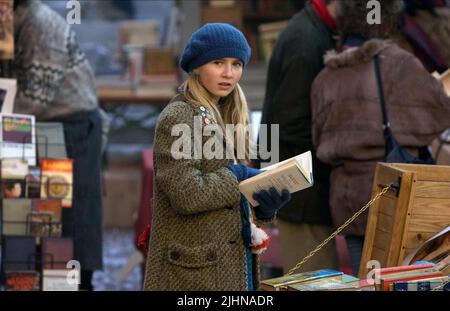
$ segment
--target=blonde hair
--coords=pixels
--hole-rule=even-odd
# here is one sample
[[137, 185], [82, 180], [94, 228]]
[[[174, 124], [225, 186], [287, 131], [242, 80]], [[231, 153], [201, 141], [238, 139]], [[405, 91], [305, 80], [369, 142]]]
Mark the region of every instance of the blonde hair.
[[[223, 131], [225, 139], [233, 142], [234, 150], [234, 156], [238, 162], [248, 164], [250, 163], [250, 156], [254, 146], [248, 131], [247, 127], [249, 123], [248, 116], [248, 107], [246, 99], [241, 88], [238, 83], [231, 93], [225, 97], [221, 99], [222, 103], [222, 114], [219, 109], [217, 101], [214, 97], [200, 82], [199, 74], [195, 72], [188, 77], [184, 84], [184, 95], [188, 101], [199, 106], [204, 106], [214, 114], [218, 123], [221, 127]], [[237, 157], [239, 143], [241, 143], [244, 138], [245, 148], [245, 159], [241, 159]], [[226, 128], [227, 123], [235, 126], [232, 138], [228, 136], [232, 133], [227, 133]]]

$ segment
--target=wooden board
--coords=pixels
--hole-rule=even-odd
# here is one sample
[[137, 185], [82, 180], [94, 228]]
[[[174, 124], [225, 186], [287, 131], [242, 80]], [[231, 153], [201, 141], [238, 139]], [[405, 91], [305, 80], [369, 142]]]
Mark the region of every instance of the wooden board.
[[397, 196], [396, 191], [390, 190], [379, 199], [369, 210], [369, 214], [362, 257], [360, 265], [359, 277], [365, 279], [368, 271], [366, 265], [369, 260], [378, 260], [382, 267], [387, 267], [400, 265], [406, 255], [436, 233], [450, 225], [450, 167], [446, 166], [378, 163], [375, 174], [373, 185], [372, 197], [379, 193], [385, 186], [396, 182], [401, 185]]

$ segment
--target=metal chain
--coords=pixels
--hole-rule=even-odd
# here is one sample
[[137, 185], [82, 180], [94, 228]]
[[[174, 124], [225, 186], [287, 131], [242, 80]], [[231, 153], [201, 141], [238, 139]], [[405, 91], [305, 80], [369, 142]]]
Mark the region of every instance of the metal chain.
[[284, 275], [287, 276], [292, 275], [294, 271], [298, 269], [313, 256], [317, 252], [327, 244], [331, 240], [337, 236], [341, 231], [351, 223], [372, 205], [376, 201], [390, 189], [393, 185], [391, 184], [387, 186], [364, 206], [358, 211], [342, 225], [313, 250], [305, 257], [293, 268], [287, 273]]

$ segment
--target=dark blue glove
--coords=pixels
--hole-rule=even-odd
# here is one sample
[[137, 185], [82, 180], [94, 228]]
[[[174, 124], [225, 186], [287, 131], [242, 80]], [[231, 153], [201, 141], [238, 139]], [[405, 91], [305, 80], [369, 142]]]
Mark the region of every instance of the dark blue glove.
[[269, 191], [265, 190], [258, 192], [253, 193], [253, 199], [259, 203], [259, 206], [255, 207], [255, 216], [259, 219], [271, 219], [277, 211], [288, 203], [291, 199], [291, 195], [287, 189], [282, 189], [281, 196], [274, 187], [270, 187]]
[[242, 164], [233, 164], [235, 165], [230, 165], [227, 167], [236, 177], [238, 181], [239, 182], [243, 181], [247, 179], [257, 175], [261, 173], [261, 170], [252, 168], [244, 165]]

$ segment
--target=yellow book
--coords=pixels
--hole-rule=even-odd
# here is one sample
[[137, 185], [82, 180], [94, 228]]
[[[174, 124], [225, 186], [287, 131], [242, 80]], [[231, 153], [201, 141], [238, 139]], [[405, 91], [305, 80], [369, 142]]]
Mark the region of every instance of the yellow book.
[[276, 164], [261, 169], [265, 172], [241, 182], [239, 185], [240, 192], [245, 196], [249, 203], [255, 206], [259, 205], [252, 197], [254, 192], [258, 192], [262, 190], [267, 190], [271, 187], [275, 187], [280, 193], [282, 189], [288, 189], [290, 194], [313, 186], [314, 182], [312, 168], [312, 156], [310, 151], [309, 151]]

